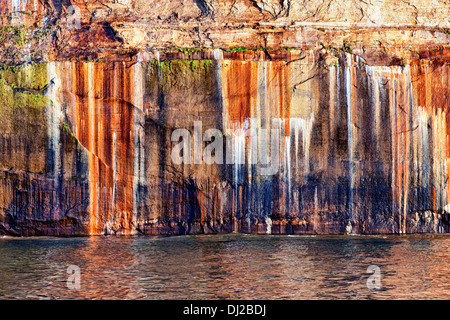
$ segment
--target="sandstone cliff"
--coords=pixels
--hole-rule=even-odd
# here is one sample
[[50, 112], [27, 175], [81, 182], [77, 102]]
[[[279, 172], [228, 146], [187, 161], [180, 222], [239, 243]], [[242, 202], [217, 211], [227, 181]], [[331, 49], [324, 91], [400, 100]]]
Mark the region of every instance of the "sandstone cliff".
[[[86, 1], [2, 0], [0, 94], [0, 178], [0, 233], [16, 235], [77, 235], [114, 233], [173, 234], [230, 232], [275, 233], [386, 233], [449, 232], [449, 132], [450, 1], [304, 1], [300, 0], [166, 1], [123, 0], [107, 1]], [[217, 129], [224, 135], [221, 143], [229, 162], [208, 164], [203, 157], [179, 164], [173, 161], [172, 152], [178, 143], [171, 137], [175, 129], [187, 129], [195, 146], [195, 130]], [[271, 128], [269, 140], [276, 137], [279, 160], [271, 174], [264, 173], [265, 166], [254, 161], [258, 151], [270, 151], [262, 134]], [[211, 145], [207, 138], [199, 143], [202, 150]]]

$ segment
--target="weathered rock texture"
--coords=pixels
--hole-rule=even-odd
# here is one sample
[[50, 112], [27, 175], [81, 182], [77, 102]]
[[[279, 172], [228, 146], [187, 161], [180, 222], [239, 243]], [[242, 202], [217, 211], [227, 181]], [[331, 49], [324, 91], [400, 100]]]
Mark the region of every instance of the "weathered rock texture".
[[[3, 67], [0, 74], [0, 233], [16, 235], [173, 234], [230, 232], [275, 233], [388, 233], [449, 232], [450, 166], [449, 68], [450, 64], [449, 31], [450, 2], [446, 1], [243, 1], [155, 1], [133, 0], [101, 1], [75, 1], [1, 0], [2, 15], [0, 36]], [[220, 129], [226, 164], [208, 164], [205, 157], [195, 158], [194, 148], [206, 149], [213, 145], [209, 140], [197, 142], [208, 129]], [[178, 164], [171, 155], [180, 142], [171, 139], [175, 129], [187, 129], [191, 136], [190, 163]], [[264, 129], [275, 129], [266, 137], [280, 142], [275, 147], [280, 160], [272, 167], [254, 161], [260, 153], [276, 154], [265, 144]]]

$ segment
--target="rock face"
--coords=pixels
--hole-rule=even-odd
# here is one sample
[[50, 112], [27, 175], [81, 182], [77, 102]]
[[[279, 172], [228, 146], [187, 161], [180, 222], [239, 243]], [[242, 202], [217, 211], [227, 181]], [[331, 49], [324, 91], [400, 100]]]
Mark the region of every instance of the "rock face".
[[144, 1], [138, 0], [96, 1], [7, 1], [2, 2], [0, 101], [0, 233], [12, 235], [181, 234], [231, 232], [288, 234], [315, 233], [353, 233], [358, 234], [448, 232], [450, 207], [449, 74], [450, 59], [449, 28], [450, 4], [446, 1], [374, 2], [346, 1], [347, 6], [333, 1]]

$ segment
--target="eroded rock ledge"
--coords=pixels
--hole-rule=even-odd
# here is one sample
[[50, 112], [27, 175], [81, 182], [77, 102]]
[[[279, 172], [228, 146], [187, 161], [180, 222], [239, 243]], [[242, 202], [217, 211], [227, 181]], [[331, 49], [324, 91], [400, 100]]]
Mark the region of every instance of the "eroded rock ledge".
[[2, 15], [1, 46], [3, 63], [17, 64], [30, 61], [49, 61], [69, 59], [114, 60], [134, 59], [138, 51], [176, 51], [180, 49], [198, 49], [202, 48], [230, 50], [235, 47], [274, 49], [292, 48], [303, 49], [331, 48], [356, 50], [355, 54], [365, 54], [366, 60], [381, 50], [390, 56], [384, 59], [384, 63], [393, 56], [407, 58], [413, 53], [426, 49], [436, 49], [449, 44], [450, 8], [448, 1], [372, 1], [368, 2], [351, 0], [341, 1], [276, 0], [252, 1], [248, 0], [210, 1], [198, 0], [177, 2], [137, 0], [82, 1], [4, 0], [0, 7]]

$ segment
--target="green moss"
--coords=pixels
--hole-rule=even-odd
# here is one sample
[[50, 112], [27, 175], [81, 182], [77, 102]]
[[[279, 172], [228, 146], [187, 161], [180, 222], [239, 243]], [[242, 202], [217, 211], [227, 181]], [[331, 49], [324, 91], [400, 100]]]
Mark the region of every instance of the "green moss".
[[346, 52], [351, 53], [351, 52], [353, 49], [353, 47], [350, 42], [344, 41], [343, 46], [344, 47], [339, 47], [325, 46], [323, 43], [319, 44], [323, 47], [322, 48], [330, 52], [338, 53], [342, 52]]
[[343, 43], [343, 50], [346, 52], [351, 52], [353, 48], [353, 45], [349, 42], [344, 40]]
[[258, 48], [254, 48], [250, 50], [257, 51], [265, 51], [263, 52], [268, 53], [269, 49], [262, 47], [256, 47]]
[[120, 55], [128, 55], [133, 53], [133, 51], [131, 50], [117, 50], [116, 53]]
[[49, 102], [48, 97], [41, 94], [24, 91], [19, 91], [13, 88], [1, 78], [0, 80], [0, 112], [2, 115], [0, 122], [0, 131], [10, 133], [31, 139], [42, 135], [42, 129], [45, 125], [45, 109]]
[[[224, 50], [224, 51], [229, 53], [238, 52], [255, 51], [263, 51], [267, 53], [268, 51], [273, 50], [278, 50], [276, 49], [272, 49], [264, 47], [257, 47], [249, 48], [240, 46], [238, 47], [232, 47], [234, 48]], [[287, 48], [286, 46], [285, 48]]]
[[161, 61], [159, 64], [160, 67], [163, 73], [167, 73], [171, 71], [172, 69], [172, 60], [168, 60], [170, 61]]
[[182, 53], [188, 55], [194, 52], [204, 50], [201, 48], [177, 48], [177, 51]]
[[49, 84], [47, 78], [47, 63], [37, 63], [35, 64], [31, 64], [24, 66], [20, 66], [16, 67], [12, 66], [6, 66], [0, 67], [0, 79], [3, 79], [7, 84], [13, 88], [20, 88], [41, 91], [47, 88]]
[[154, 88], [155, 82], [159, 83], [159, 89], [163, 92], [168, 92], [171, 90], [185, 90], [189, 89], [199, 93], [203, 90], [203, 94], [212, 90], [211, 75], [214, 69], [212, 60], [169, 60], [167, 61], [148, 61], [149, 73], [149, 87]]
[[27, 43], [26, 34], [24, 31], [25, 30], [20, 29], [12, 36], [12, 40], [13, 38], [15, 44], [21, 46], [26, 44]]
[[213, 64], [211, 60], [170, 60], [172, 61], [168, 61], [161, 63], [166, 66], [171, 70], [178, 71], [184, 73], [188, 68], [191, 72], [195, 72], [197, 70], [208, 70]]
[[47, 29], [37, 29], [39, 30], [35, 30], [33, 35], [32, 39], [39, 40], [45, 37], [49, 34], [49, 30]]
[[70, 138], [78, 141], [78, 140], [68, 125], [64, 122], [62, 122], [61, 125], [61, 129], [63, 133], [70, 137]]
[[249, 49], [245, 47], [240, 46], [238, 47], [234, 47], [228, 50], [224, 50], [227, 52], [244, 52], [249, 50]]
[[191, 71], [193, 71], [197, 68], [198, 62], [197, 60], [192, 60], [190, 63], [190, 67]]
[[211, 60], [202, 60], [203, 64], [202, 68], [203, 67], [206, 70], [210, 70], [210, 69], [213, 65], [213, 61]]
[[27, 36], [27, 30], [25, 26], [23, 25], [19, 25], [17, 26], [7, 26], [0, 28], [0, 41], [5, 41], [12, 40], [15, 45], [17, 46], [21, 46], [27, 44], [32, 38]]
[[35, 111], [42, 112], [44, 108], [48, 105], [49, 101], [47, 96], [45, 95], [27, 92], [16, 92], [14, 96], [15, 100], [14, 108], [25, 108], [29, 112], [33, 112]]
[[196, 70], [208, 70], [213, 64], [212, 60], [174, 60], [158, 61], [152, 60], [154, 61], [148, 61], [148, 64], [160, 68], [162, 73], [168, 76], [172, 75], [181, 74], [186, 74], [187, 71], [193, 72]]
[[192, 73], [199, 69], [202, 70], [206, 70], [210, 68], [213, 64], [211, 60], [166, 60], [168, 61], [154, 62], [149, 62], [153, 64], [158, 64], [161, 69], [162, 73], [166, 76], [172, 76], [176, 74], [185, 74], [189, 69]]
[[13, 90], [4, 80], [0, 79], [0, 107], [10, 106], [13, 105], [13, 98], [14, 100]]

